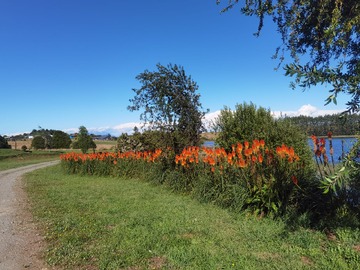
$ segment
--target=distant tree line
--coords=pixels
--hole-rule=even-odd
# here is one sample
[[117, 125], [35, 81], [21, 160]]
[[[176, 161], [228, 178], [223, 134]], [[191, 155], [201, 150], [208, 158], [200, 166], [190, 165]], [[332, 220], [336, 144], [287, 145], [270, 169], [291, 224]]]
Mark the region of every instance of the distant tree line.
[[34, 136], [34, 138], [31, 146], [35, 149], [46, 149], [44, 148], [53, 149], [66, 149], [70, 148], [71, 142], [72, 142], [70, 138], [69, 134], [59, 130], [55, 130], [41, 129], [39, 130], [33, 130], [30, 134], [30, 136]]
[[359, 134], [360, 128], [360, 115], [356, 114], [350, 114], [346, 115], [338, 114], [332, 114], [334, 115], [329, 115], [313, 117], [309, 116], [303, 116], [289, 117], [285, 116], [284, 119], [292, 124], [297, 126], [304, 130], [308, 136], [314, 135], [319, 136], [326, 136], [330, 131], [334, 136], [345, 135], [355, 135]]

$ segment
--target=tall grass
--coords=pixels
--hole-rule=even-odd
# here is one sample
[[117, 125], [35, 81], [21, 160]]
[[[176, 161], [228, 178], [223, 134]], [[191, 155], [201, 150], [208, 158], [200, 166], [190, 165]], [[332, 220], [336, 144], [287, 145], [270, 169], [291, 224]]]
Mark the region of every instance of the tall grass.
[[156, 186], [138, 179], [91, 176], [68, 175], [64, 173], [60, 166], [33, 172], [27, 176], [26, 183], [35, 214], [43, 228], [49, 245], [46, 255], [49, 265], [56, 265], [69, 269], [358, 269], [360, 265], [360, 230], [337, 229], [331, 237], [322, 232], [304, 229], [294, 231], [288, 230], [284, 222], [265, 218], [260, 219], [240, 214], [234, 214], [210, 204], [203, 204], [186, 196], [173, 193], [163, 186]]

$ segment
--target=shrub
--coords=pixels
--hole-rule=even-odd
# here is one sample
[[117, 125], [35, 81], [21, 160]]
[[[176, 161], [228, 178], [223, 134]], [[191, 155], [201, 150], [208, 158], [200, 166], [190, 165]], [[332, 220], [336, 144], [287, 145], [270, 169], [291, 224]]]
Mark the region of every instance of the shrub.
[[54, 131], [52, 139], [52, 148], [59, 149], [66, 149], [70, 148], [71, 142], [70, 136], [66, 133], [62, 131], [57, 130], [55, 131]]
[[45, 149], [45, 139], [41, 136], [36, 136], [32, 141], [31, 146], [32, 148], [37, 149]]
[[11, 147], [11, 145], [9, 145], [6, 139], [2, 136], [0, 136], [0, 149], [2, 148], [6, 149], [10, 149]]
[[[309, 217], [311, 224], [321, 227], [329, 227], [341, 225], [352, 226], [360, 226], [360, 170], [359, 155], [360, 141], [358, 140], [353, 146], [350, 152], [346, 155], [341, 163], [335, 166], [333, 163], [333, 154], [331, 133], [329, 133], [327, 141], [325, 138], [318, 139], [316, 136], [312, 136], [314, 147], [314, 154], [318, 170], [317, 178], [318, 178], [320, 185], [312, 185], [310, 196], [305, 197], [302, 204], [305, 209], [309, 211]], [[325, 145], [329, 141], [330, 151], [330, 159], [327, 155]]]
[[[218, 145], [228, 151], [238, 142], [250, 142], [256, 139], [265, 140], [268, 149], [276, 149], [284, 145], [291, 147], [299, 158], [299, 165], [302, 169], [296, 168], [296, 174], [293, 168], [279, 168], [264, 181], [254, 190], [249, 193], [249, 198], [255, 202], [261, 194], [262, 200], [273, 201], [281, 214], [285, 213], [288, 206], [297, 207], [298, 201], [303, 195], [307, 186], [314, 183], [315, 179], [315, 169], [311, 151], [308, 145], [306, 134], [286, 119], [276, 119], [272, 116], [270, 111], [263, 108], [257, 108], [253, 103], [247, 104], [245, 103], [236, 105], [234, 112], [228, 108], [223, 109], [215, 123], [214, 128], [219, 134], [216, 141]], [[283, 181], [292, 182], [291, 175], [296, 175], [296, 181], [301, 189], [294, 185], [290, 186]], [[259, 202], [259, 207], [258, 211], [263, 212], [264, 206]], [[283, 166], [279, 162], [276, 166]]]

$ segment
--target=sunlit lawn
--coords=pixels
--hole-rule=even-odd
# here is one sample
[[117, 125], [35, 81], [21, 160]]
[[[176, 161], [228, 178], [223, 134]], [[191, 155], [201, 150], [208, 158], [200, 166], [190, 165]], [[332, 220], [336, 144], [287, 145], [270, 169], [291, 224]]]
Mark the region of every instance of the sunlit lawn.
[[49, 264], [58, 265], [67, 269], [255, 269], [358, 269], [360, 265], [360, 230], [338, 229], [335, 233], [336, 238], [330, 241], [324, 233], [308, 229], [288, 230], [283, 222], [265, 218], [261, 219], [232, 213], [209, 204], [201, 204], [190, 197], [172, 193], [164, 187], [157, 186], [135, 179], [100, 177], [84, 177], [76, 175], [67, 175], [63, 173], [60, 166], [32, 172], [27, 178], [27, 186], [36, 216], [44, 229], [49, 245], [46, 257]]

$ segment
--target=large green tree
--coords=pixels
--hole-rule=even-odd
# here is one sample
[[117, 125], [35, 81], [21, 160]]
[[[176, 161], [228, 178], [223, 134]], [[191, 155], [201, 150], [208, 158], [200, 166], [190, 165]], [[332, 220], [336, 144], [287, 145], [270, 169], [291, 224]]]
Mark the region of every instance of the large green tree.
[[80, 126], [79, 128], [79, 132], [77, 136], [77, 138], [73, 143], [72, 147], [74, 148], [72, 149], [81, 149], [82, 153], [86, 153], [91, 147], [94, 151], [96, 147], [96, 145], [92, 138], [89, 134], [88, 131], [85, 126]]
[[[293, 77], [292, 88], [298, 86], [304, 90], [312, 86], [325, 84], [331, 87], [330, 94], [325, 103], [336, 102], [336, 98], [341, 92], [350, 95], [350, 100], [347, 104], [347, 112], [360, 112], [360, 0], [354, 0], [242, 0], [229, 0], [225, 1], [217, 0], [217, 4], [227, 3], [223, 6], [222, 13], [239, 6], [242, 14], [249, 16], [255, 16], [260, 18], [256, 35], [259, 35], [263, 27], [265, 17], [268, 16], [272, 18], [277, 27], [277, 31], [281, 34], [282, 41], [274, 56], [280, 59], [280, 64], [284, 63], [285, 75]], [[283, 62], [288, 52], [291, 60], [287, 63]]]
[[185, 146], [194, 145], [199, 145], [200, 141], [200, 135], [203, 130], [202, 118], [204, 117], [205, 113], [200, 102], [200, 95], [196, 92], [199, 86], [192, 80], [191, 76], [186, 75], [185, 70], [180, 66], [170, 64], [166, 66], [157, 63], [157, 71], [151, 71], [146, 70], [135, 78], [143, 85], [138, 89], [133, 89], [135, 95], [133, 99], [130, 99], [131, 105], [127, 107], [131, 111], [135, 111], [143, 109], [140, 118], [148, 128], [160, 131], [164, 136], [162, 140], [164, 147], [171, 147], [177, 152], [181, 151]]
[[31, 147], [35, 149], [35, 150], [40, 149], [45, 149], [46, 147], [46, 139], [45, 141], [44, 137], [40, 136], [37, 136], [33, 138], [31, 145]]
[[57, 130], [53, 132], [52, 143], [52, 148], [58, 149], [65, 148], [65, 149], [69, 148], [71, 144], [71, 140], [69, 135], [63, 131]]

